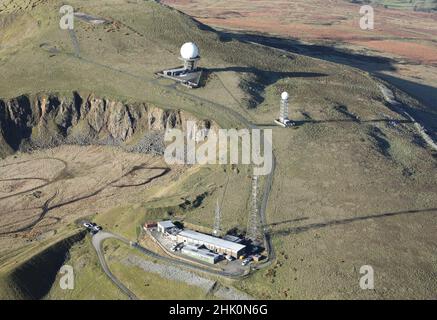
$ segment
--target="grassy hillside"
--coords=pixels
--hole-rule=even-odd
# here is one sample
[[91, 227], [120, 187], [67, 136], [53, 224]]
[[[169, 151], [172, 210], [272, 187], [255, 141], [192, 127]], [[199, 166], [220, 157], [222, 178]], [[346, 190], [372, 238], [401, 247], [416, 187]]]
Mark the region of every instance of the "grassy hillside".
[[70, 250], [73, 245], [84, 238], [85, 232], [80, 232], [48, 246], [43, 250], [29, 257], [23, 263], [16, 259], [14, 267], [7, 268], [3, 267], [0, 271], [0, 299], [42, 299], [48, 294], [54, 283], [58, 272], [61, 267], [66, 261]]
[[[95, 0], [71, 0], [71, 4], [79, 11], [107, 19], [110, 23], [97, 26], [78, 20], [73, 33], [59, 29], [59, 8], [63, 1], [4, 1], [0, 7], [0, 85], [1, 99], [10, 99], [24, 94], [88, 92], [125, 103], [142, 102], [165, 109], [187, 110], [200, 119], [211, 119], [224, 128], [245, 127], [250, 123], [273, 129], [274, 149], [277, 160], [272, 191], [267, 208], [267, 226], [273, 238], [276, 258], [270, 267], [239, 283], [238, 287], [257, 298], [393, 298], [400, 297], [429, 298], [435, 295], [436, 252], [435, 233], [437, 198], [435, 153], [421, 140], [413, 123], [386, 104], [376, 81], [366, 73], [346, 66], [322, 61], [233, 39], [232, 35], [215, 31], [176, 11], [153, 1]], [[149, 217], [166, 217], [186, 199], [193, 202], [197, 196], [206, 194], [199, 206], [175, 212], [188, 222], [211, 227], [216, 200], [224, 194], [223, 229], [246, 229], [250, 173], [243, 167], [235, 168], [212, 166], [193, 170], [162, 185], [155, 185], [130, 200], [130, 205], [115, 204], [112, 210], [99, 213], [97, 220], [108, 228], [131, 238], [135, 237], [138, 224]], [[177, 65], [180, 45], [187, 41], [195, 41], [201, 49], [201, 66], [208, 69], [207, 85], [197, 90], [174, 87], [171, 81], [155, 79], [154, 72]], [[290, 130], [272, 126], [273, 120], [278, 114], [278, 96], [284, 89], [291, 93], [290, 117], [298, 123]], [[359, 268], [365, 264], [375, 265], [379, 290], [364, 293], [358, 286]], [[395, 93], [411, 112], [427, 112], [421, 105], [401, 92]], [[78, 290], [85, 290], [87, 281], [100, 271], [94, 263], [84, 271]], [[53, 289], [51, 298], [95, 297], [97, 290], [88, 296], [75, 295], [67, 296]], [[113, 265], [122, 279], [132, 278], [131, 270], [124, 275], [122, 266], [115, 261]], [[79, 247], [71, 262], [76, 263], [87, 251]], [[2, 258], [2, 267], [12, 262], [10, 253]], [[29, 254], [37, 250], [39, 240], [35, 240]], [[107, 161], [100, 155], [106, 165], [117, 159], [114, 155]], [[99, 168], [87, 169], [86, 177]], [[118, 298], [117, 292], [107, 296]], [[28, 296], [42, 297], [39, 293]]]

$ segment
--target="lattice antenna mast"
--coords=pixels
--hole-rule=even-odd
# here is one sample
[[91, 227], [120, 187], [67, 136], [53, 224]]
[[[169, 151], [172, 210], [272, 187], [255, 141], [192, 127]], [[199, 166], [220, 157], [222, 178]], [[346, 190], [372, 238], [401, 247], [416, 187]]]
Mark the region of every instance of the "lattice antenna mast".
[[258, 176], [253, 176], [252, 181], [252, 190], [250, 206], [249, 218], [247, 230], [247, 238], [253, 240], [251, 241], [257, 242], [262, 239], [260, 219], [259, 209], [258, 194], [258, 183], [259, 181]]
[[220, 236], [221, 230], [221, 214], [222, 216], [221, 209], [219, 204], [219, 200], [217, 199], [216, 207], [215, 210], [215, 214], [214, 227], [213, 234], [216, 236]]
[[280, 109], [279, 121], [282, 123], [287, 123], [289, 120], [289, 95], [287, 92], [283, 92], [281, 96]]

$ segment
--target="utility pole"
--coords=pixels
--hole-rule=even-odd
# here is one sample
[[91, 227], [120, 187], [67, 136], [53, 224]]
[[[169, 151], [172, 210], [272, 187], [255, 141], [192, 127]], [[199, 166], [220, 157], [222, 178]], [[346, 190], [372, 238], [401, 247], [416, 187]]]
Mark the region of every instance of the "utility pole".
[[219, 199], [217, 199], [217, 201], [215, 211], [215, 218], [214, 223], [213, 234], [218, 237], [220, 236], [222, 232], [221, 228], [222, 218], [222, 211], [224, 200], [226, 193], [229, 181], [229, 176], [228, 174], [225, 186], [223, 191], [222, 198], [220, 204], [219, 203]]

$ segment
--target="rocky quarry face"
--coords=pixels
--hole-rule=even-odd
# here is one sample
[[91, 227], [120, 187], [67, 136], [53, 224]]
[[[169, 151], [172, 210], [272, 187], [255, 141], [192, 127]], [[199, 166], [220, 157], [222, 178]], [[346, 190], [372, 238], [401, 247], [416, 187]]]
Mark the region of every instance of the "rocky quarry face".
[[163, 154], [164, 148], [164, 133], [166, 129], [171, 128], [185, 129], [185, 125], [188, 120], [195, 121], [199, 129], [210, 129], [214, 124], [208, 120], [199, 120], [191, 115], [179, 110], [165, 110], [151, 106], [145, 103], [134, 103], [130, 104], [108, 99], [96, 97], [92, 94], [83, 96], [76, 92], [70, 97], [64, 97], [41, 94], [33, 96], [25, 95], [8, 100], [0, 100], [0, 157], [19, 151], [29, 151], [39, 148], [48, 148], [63, 144], [74, 144], [85, 145], [96, 144], [121, 146], [129, 151], [159, 154]]

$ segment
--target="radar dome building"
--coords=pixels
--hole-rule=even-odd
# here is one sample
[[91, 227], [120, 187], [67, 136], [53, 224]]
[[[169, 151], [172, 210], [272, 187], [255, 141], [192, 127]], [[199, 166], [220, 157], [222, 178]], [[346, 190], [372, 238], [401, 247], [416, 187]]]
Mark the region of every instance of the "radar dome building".
[[197, 58], [199, 57], [199, 50], [196, 44], [195, 44], [191, 42], [187, 42], [189, 43], [185, 43], [181, 48], [180, 52], [183, 59], [188, 59], [186, 60]]
[[175, 80], [179, 82], [183, 85], [190, 88], [195, 88], [199, 87], [200, 82], [202, 75], [202, 70], [198, 68], [198, 63], [200, 59], [199, 50], [198, 46], [192, 42], [188, 42], [183, 44], [180, 50], [180, 56], [182, 57], [178, 58], [184, 62], [184, 66], [158, 72], [157, 75], [161, 76]]
[[180, 50], [181, 56], [181, 58], [184, 62], [184, 66], [185, 70], [189, 71], [195, 71], [197, 68], [197, 63], [200, 59], [199, 52], [199, 50], [196, 44], [191, 42], [188, 42], [183, 45]]

